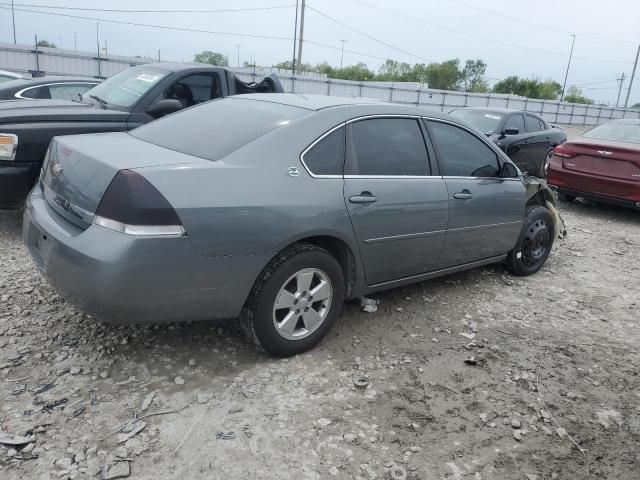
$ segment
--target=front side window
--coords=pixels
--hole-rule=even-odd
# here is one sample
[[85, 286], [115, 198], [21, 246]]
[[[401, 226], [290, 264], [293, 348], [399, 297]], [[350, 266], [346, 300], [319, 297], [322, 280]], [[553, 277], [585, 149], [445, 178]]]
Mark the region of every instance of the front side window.
[[511, 128], [518, 129], [519, 133], [525, 133], [525, 126], [523, 116], [520, 114], [512, 114], [507, 120], [505, 124], [505, 129]]
[[169, 88], [165, 93], [164, 97], [179, 100], [185, 108], [194, 105], [220, 97], [219, 86], [215, 75], [209, 74], [192, 74], [181, 79]]
[[93, 101], [92, 96], [98, 98], [107, 103], [107, 106], [112, 108], [128, 110], [134, 106], [140, 99], [164, 77], [169, 74], [169, 72], [151, 67], [141, 66], [127, 69], [109, 78], [83, 94], [83, 99], [87, 102]]
[[303, 160], [308, 169], [315, 175], [342, 175], [344, 154], [345, 138], [345, 128], [341, 127], [323, 138], [304, 154]]
[[426, 147], [420, 127], [416, 119], [398, 118], [378, 118], [358, 121], [351, 124], [350, 143], [348, 150], [348, 159], [345, 166], [345, 175], [380, 176], [426, 176], [430, 174]]
[[429, 122], [429, 132], [437, 151], [440, 164], [445, 176], [474, 177], [499, 177], [499, 166], [496, 153], [482, 141], [464, 129], [448, 124], [437, 122]]
[[536, 132], [541, 130], [540, 127], [540, 123], [538, 119], [529, 115], [525, 115], [525, 120], [526, 128], [527, 132]]

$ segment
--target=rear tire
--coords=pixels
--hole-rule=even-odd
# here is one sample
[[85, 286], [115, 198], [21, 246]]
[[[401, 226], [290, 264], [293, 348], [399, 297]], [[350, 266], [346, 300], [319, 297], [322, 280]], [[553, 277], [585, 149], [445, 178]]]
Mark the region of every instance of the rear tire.
[[563, 202], [568, 203], [569, 203], [573, 202], [576, 198], [576, 196], [567, 194], [563, 192], [559, 191], [558, 194], [558, 199]]
[[314, 347], [329, 331], [339, 315], [344, 301], [345, 283], [341, 266], [335, 258], [325, 250], [311, 244], [297, 244], [277, 255], [263, 271], [256, 283], [243, 309], [240, 319], [243, 330], [249, 339], [271, 354], [284, 357], [302, 353]]
[[507, 268], [512, 274], [520, 276], [527, 276], [536, 273], [544, 264], [552, 248], [555, 236], [554, 218], [550, 211], [545, 207], [541, 206], [534, 206], [527, 211], [520, 236], [514, 248], [508, 255], [506, 261]]
[[546, 179], [548, 175], [550, 162], [552, 155], [553, 149], [549, 149], [546, 153], [543, 161], [537, 173], [538, 178]]

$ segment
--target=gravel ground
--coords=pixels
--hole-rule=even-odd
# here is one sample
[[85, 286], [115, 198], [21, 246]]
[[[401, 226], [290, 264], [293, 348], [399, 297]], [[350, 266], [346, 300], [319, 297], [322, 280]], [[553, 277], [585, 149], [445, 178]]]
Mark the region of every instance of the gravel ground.
[[375, 295], [380, 302], [377, 313], [363, 313], [358, 303], [349, 303], [329, 336], [311, 353], [284, 360], [267, 357], [245, 342], [236, 321], [125, 327], [99, 323], [65, 303], [39, 274], [20, 241], [20, 216], [14, 212], [0, 212], [0, 433], [0, 441], [9, 434], [34, 436], [34, 442], [16, 447], [0, 445], [0, 479], [99, 478], [160, 478], [209, 479], [248, 478], [521, 479], [640, 478], [640, 367], [638, 315], [640, 300], [640, 213], [633, 211], [578, 202], [560, 207], [570, 235], [557, 243], [543, 271], [528, 278], [511, 277], [499, 264]]

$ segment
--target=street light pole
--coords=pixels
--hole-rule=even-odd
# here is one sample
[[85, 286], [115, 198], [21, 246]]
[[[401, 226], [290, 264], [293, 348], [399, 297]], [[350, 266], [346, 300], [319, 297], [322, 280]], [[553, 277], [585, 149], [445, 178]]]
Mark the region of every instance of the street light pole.
[[342, 70], [343, 66], [343, 61], [344, 51], [344, 47], [346, 40], [340, 40], [342, 43], [341, 52], [340, 67]]
[[625, 79], [625, 75], [626, 74], [622, 73], [620, 78], [618, 79], [616, 79], [620, 82], [619, 84], [619, 88], [616, 103], [616, 107], [618, 107], [621, 93], [623, 86], [623, 84]]
[[573, 53], [576, 36], [576, 35], [572, 34], [571, 36], [573, 37], [568, 63], [563, 86], [560, 101], [562, 102], [564, 98], [567, 80]]
[[240, 47], [243, 45], [237, 44], [237, 67], [240, 67]]
[[293, 50], [292, 65], [291, 63], [292, 69], [292, 75], [295, 75], [296, 61], [296, 53], [297, 31], [298, 18], [299, 4], [299, 0], [296, 0], [296, 7], [295, 16], [294, 29]]
[[639, 44], [637, 51], [633, 69], [631, 74], [630, 83], [628, 88], [626, 97], [624, 107], [627, 108], [629, 100], [629, 99], [633, 85], [635, 75], [639, 57], [640, 57], [640, 46]]
[[74, 32], [74, 51], [77, 51], [77, 32]]
[[14, 44], [17, 44], [16, 37], [15, 17], [14, 4], [14, 0], [12, 0], [11, 5], [12, 15], [13, 35]]

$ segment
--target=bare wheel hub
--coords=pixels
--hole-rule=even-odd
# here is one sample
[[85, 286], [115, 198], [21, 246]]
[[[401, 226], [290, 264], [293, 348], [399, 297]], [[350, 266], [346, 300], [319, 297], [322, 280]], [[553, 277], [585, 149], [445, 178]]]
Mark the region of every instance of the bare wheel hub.
[[279, 335], [289, 340], [297, 340], [307, 337], [320, 327], [327, 317], [330, 309], [333, 295], [333, 288], [329, 277], [322, 270], [314, 268], [307, 268], [297, 272], [287, 279], [280, 289], [275, 300], [273, 310], [273, 323]]

